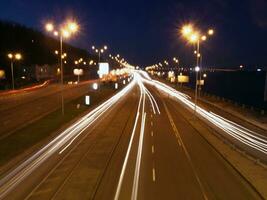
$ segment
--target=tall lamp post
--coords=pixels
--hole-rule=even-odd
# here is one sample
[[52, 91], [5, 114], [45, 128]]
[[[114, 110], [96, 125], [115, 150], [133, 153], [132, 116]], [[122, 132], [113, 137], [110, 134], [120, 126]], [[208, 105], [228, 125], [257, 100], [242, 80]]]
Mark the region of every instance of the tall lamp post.
[[98, 63], [100, 63], [101, 53], [105, 53], [103, 52], [106, 51], [108, 49], [106, 45], [104, 46], [102, 47], [104, 48], [99, 48], [101, 49], [94, 47], [96, 46], [92, 46], [92, 50], [94, 50], [98, 55]]
[[22, 55], [19, 53], [14, 54], [10, 53], [7, 55], [8, 57], [11, 61], [11, 67], [12, 81], [12, 88], [14, 91], [15, 86], [14, 88], [14, 72], [13, 65], [14, 61], [19, 60], [23, 59], [22, 58]]
[[63, 77], [64, 73], [63, 68], [63, 60], [65, 56], [63, 54], [63, 38], [69, 38], [71, 35], [72, 34], [77, 32], [79, 27], [78, 27], [77, 23], [73, 22], [68, 22], [64, 24], [59, 30], [55, 29], [54, 25], [51, 23], [47, 23], [45, 27], [47, 32], [53, 32], [54, 36], [59, 36], [60, 42], [60, 65], [61, 83], [61, 101], [62, 115], [64, 115], [64, 98], [63, 91], [64, 81]]
[[[200, 80], [198, 84], [198, 76], [201, 80], [201, 74], [200, 75], [197, 73], [201, 73], [200, 65], [200, 59], [202, 59], [202, 56], [200, 52], [200, 42], [205, 41], [206, 41], [207, 37], [206, 35], [202, 35], [197, 31], [194, 30], [192, 25], [188, 24], [190, 25], [187, 25], [183, 26], [181, 31], [183, 36], [191, 43], [194, 44], [196, 44], [196, 49], [194, 52], [195, 55], [196, 53], [196, 62], [195, 71], [196, 75], [195, 94], [195, 104], [194, 113], [196, 114], [197, 101], [198, 91], [198, 85], [200, 84]], [[213, 29], [209, 29], [206, 33], [210, 36], [214, 34], [214, 30]]]

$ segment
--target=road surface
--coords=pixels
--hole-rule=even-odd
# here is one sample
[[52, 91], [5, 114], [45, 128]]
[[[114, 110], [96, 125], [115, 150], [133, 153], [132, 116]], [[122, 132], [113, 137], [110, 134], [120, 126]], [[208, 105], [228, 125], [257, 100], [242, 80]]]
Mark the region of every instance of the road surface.
[[[1, 126], [0, 133], [0, 138], [2, 138], [9, 134], [9, 133], [19, 129], [25, 125], [43, 116], [60, 107], [61, 103], [61, 86], [58, 84], [52, 84], [45, 87], [30, 91], [25, 91], [12, 94], [8, 95], [4, 95], [0, 96], [0, 113], [1, 117], [0, 126]], [[89, 89], [89, 82], [85, 82], [77, 85], [64, 85], [64, 95], [65, 103], [80, 96], [87, 93]]]
[[261, 199], [257, 193], [214, 149], [189, 122], [183, 115], [193, 116], [191, 112], [162, 89], [144, 80], [139, 74], [135, 74], [134, 80], [109, 100], [72, 125], [49, 143], [15, 168], [10, 170], [0, 181], [0, 199], [114, 199], [243, 199]]

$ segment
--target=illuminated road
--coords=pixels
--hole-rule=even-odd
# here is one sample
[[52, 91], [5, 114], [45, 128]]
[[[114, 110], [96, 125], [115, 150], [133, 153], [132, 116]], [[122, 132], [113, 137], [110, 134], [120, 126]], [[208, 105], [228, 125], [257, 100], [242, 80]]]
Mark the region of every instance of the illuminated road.
[[[8, 95], [0, 95], [0, 111], [1, 119], [0, 124], [1, 128], [0, 133], [0, 138], [4, 137], [11, 132], [17, 130], [26, 124], [37, 119], [46, 114], [58, 108], [60, 104], [61, 100], [60, 92], [62, 87], [58, 84], [52, 84], [45, 87], [36, 89], [28, 91], [21, 91], [16, 93], [12, 93]], [[77, 85], [64, 85], [64, 96], [66, 102], [76, 98], [88, 92], [88, 82], [84, 82]]]
[[[71, 126], [39, 151], [16, 168], [11, 170], [5, 177], [0, 180], [0, 198], [13, 199], [260, 199], [256, 192], [249, 185], [213, 148], [191, 125], [186, 119], [185, 115], [192, 117], [193, 106], [187, 96], [179, 93], [160, 83], [143, 78], [139, 74], [135, 74], [135, 79], [117, 94]], [[258, 151], [264, 154], [266, 140], [259, 136], [216, 115], [205, 111], [198, 108], [198, 113], [206, 120], [233, 137], [235, 137], [254, 151]]]

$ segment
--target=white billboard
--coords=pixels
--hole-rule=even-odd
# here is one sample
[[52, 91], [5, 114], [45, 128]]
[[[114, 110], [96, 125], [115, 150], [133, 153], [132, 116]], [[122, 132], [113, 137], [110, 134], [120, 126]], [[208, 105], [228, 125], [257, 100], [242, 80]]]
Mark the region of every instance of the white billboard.
[[99, 63], [99, 68], [98, 73], [100, 78], [104, 77], [102, 76], [105, 75], [109, 74], [109, 63]]

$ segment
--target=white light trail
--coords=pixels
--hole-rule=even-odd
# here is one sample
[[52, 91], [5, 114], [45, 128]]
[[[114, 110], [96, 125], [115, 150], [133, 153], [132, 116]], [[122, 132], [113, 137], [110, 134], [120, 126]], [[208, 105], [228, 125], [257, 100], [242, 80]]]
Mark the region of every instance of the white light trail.
[[[240, 142], [252, 148], [265, 154], [267, 154], [267, 137], [259, 134], [240, 125], [236, 123], [226, 119], [214, 113], [210, 112], [209, 112], [198, 106], [196, 106], [196, 112], [202, 117], [207, 120], [214, 125], [222, 130], [226, 133]], [[189, 96], [178, 91], [165, 84], [155, 80], [151, 80], [143, 79], [141, 80], [156, 87], [161, 91], [177, 99], [189, 108], [193, 110], [194, 110], [195, 106], [195, 104], [194, 103], [190, 101], [190, 97]]]
[[[119, 180], [114, 199], [118, 200], [121, 190], [122, 184], [124, 177], [131, 150], [132, 149], [133, 139], [135, 136], [137, 126], [140, 116], [141, 118], [141, 123], [139, 140], [138, 147], [137, 156], [135, 165], [134, 178], [133, 182], [131, 198], [132, 200], [136, 200], [138, 196], [138, 191], [140, 172], [141, 162], [142, 158], [143, 140], [144, 140], [145, 124], [146, 119], [145, 106], [146, 97], [147, 95], [152, 106], [154, 114], [156, 114], [156, 110], [160, 115], [160, 111], [157, 103], [155, 99], [152, 94], [148, 91], [144, 85], [141, 77], [139, 73], [134, 72], [134, 75], [136, 79], [140, 89], [140, 93], [141, 93], [137, 110], [137, 112], [133, 129], [130, 140], [125, 158], [123, 164]], [[141, 105], [142, 103], [142, 107], [141, 109]]]
[[[72, 125], [60, 134], [50, 142], [41, 149], [18, 166], [7, 174], [4, 178], [0, 180], [0, 199], [3, 198], [22, 181], [27, 177], [39, 166], [45, 161], [52, 155], [56, 152], [60, 150], [59, 154], [68, 148], [73, 141], [87, 128], [109, 109], [117, 102], [126, 94], [131, 90], [136, 83], [136, 79], [135, 79], [119, 92], [111, 98], [106, 101], [86, 115], [77, 121]], [[62, 151], [60, 149], [63, 147]]]

